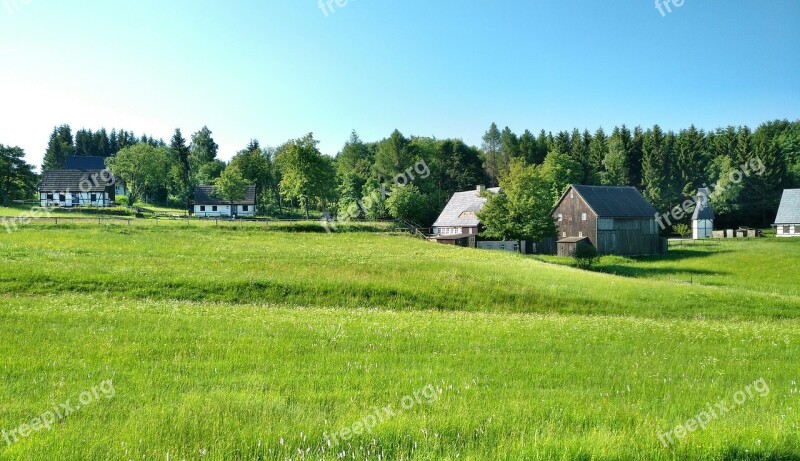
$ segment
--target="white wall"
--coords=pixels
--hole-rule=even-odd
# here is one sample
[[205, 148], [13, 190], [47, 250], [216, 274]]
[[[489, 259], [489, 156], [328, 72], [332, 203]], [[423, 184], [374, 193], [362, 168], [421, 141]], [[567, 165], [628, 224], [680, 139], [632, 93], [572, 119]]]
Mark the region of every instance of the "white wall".
[[[80, 192], [76, 193], [72, 192], [48, 193], [44, 192], [40, 192], [40, 205], [43, 207], [61, 207], [90, 206], [105, 207], [111, 205], [110, 196], [105, 192], [100, 192], [92, 193]], [[47, 199], [48, 194], [52, 194], [52, 200]], [[95, 195], [95, 200], [91, 201], [92, 195]], [[61, 195], [64, 195], [64, 201], [61, 200]]]
[[[231, 205], [200, 205], [194, 204], [194, 212], [195, 216], [212, 218], [219, 217], [231, 217]], [[248, 207], [248, 211], [244, 211], [244, 205], [235, 205], [236, 213], [237, 217], [254, 217], [256, 213], [255, 206], [250, 204]]]
[[[776, 226], [776, 235], [779, 237], [800, 237], [800, 223], [795, 225], [787, 225], [789, 226], [780, 225]], [[788, 229], [785, 228], [788, 227]]]
[[693, 239], [701, 239], [708, 238], [712, 236], [713, 226], [713, 220], [693, 220], [692, 223]]

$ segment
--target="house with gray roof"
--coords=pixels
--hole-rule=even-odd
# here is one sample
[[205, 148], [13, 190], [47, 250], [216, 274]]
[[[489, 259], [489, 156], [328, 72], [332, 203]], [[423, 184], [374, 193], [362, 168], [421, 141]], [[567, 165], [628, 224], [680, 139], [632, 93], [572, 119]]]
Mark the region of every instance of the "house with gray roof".
[[[474, 190], [454, 193], [450, 200], [433, 225], [432, 232], [435, 237], [460, 238], [477, 235], [479, 233], [480, 221], [477, 215], [486, 203], [487, 198], [482, 195], [485, 190], [483, 186], [479, 186]], [[498, 193], [502, 190], [498, 187], [488, 189], [489, 192]]]
[[196, 187], [194, 195], [194, 214], [199, 217], [213, 218], [216, 217], [254, 217], [256, 214], [256, 192], [254, 184], [245, 187], [243, 199], [231, 202], [219, 196], [214, 187], [210, 185], [202, 185]]
[[65, 207], [88, 206], [106, 207], [114, 204], [115, 196], [114, 176], [108, 170], [88, 169], [64, 169], [60, 170], [52, 170], [44, 172], [38, 188], [41, 207]]
[[776, 229], [776, 236], [781, 237], [800, 237], [800, 189], [785, 189], [783, 193], [781, 201], [775, 221], [773, 225]]
[[595, 246], [599, 253], [632, 256], [661, 254], [665, 249], [656, 221], [657, 212], [647, 201], [638, 190], [632, 187], [570, 185], [558, 201], [552, 214], [558, 227], [557, 251], [560, 256], [570, 256], [578, 241]]
[[715, 217], [710, 202], [710, 191], [706, 188], [699, 188], [695, 197], [695, 208], [692, 217], [692, 235], [695, 240], [707, 238], [712, 236]]

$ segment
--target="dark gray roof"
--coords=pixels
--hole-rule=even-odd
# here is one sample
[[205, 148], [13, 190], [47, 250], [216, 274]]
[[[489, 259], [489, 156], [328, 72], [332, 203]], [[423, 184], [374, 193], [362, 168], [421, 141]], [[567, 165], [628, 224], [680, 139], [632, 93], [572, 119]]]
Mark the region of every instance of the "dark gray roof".
[[[476, 216], [472, 216], [481, 210], [487, 199], [480, 196], [476, 190], [467, 191], [454, 193], [452, 197], [432, 227], [477, 227], [480, 221]], [[491, 188], [486, 190], [496, 193], [500, 192], [501, 188]], [[472, 212], [467, 216], [461, 216], [465, 212]]]
[[800, 189], [787, 189], [783, 191], [782, 198], [775, 221], [775, 224], [800, 224]]
[[105, 157], [97, 156], [66, 156], [66, 169], [75, 169], [98, 170], [106, 169], [105, 162]]
[[588, 237], [569, 237], [558, 240], [557, 243], [577, 243], [586, 240], [588, 240]]
[[[629, 218], [642, 217], [653, 218], [657, 212], [646, 200], [638, 190], [633, 187], [601, 186], [571, 185], [599, 217], [610, 217]], [[568, 194], [568, 190], [559, 202]]]
[[705, 188], [699, 188], [696, 195], [696, 205], [693, 213], [692, 220], [714, 220], [714, 214], [711, 206], [709, 197], [711, 196], [709, 189]]
[[[44, 172], [38, 187], [39, 192], [104, 192], [107, 186], [113, 186], [113, 179], [109, 173], [101, 174], [101, 170], [63, 169], [65, 170], [52, 170]], [[106, 182], [101, 181], [103, 176], [111, 178]]]
[[[196, 186], [194, 197], [194, 203], [197, 205], [230, 205], [230, 202], [219, 197], [214, 190], [214, 186], [206, 185]], [[243, 200], [235, 201], [232, 203], [235, 205], [255, 205], [255, 185], [251, 185], [245, 187], [245, 196]]]

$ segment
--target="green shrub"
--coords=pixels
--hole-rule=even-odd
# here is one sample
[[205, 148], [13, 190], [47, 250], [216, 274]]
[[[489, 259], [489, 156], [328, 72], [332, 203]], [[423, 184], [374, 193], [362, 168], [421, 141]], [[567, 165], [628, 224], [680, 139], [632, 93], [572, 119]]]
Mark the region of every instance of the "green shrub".
[[580, 242], [577, 245], [576, 249], [573, 253], [573, 257], [575, 258], [577, 267], [583, 269], [589, 269], [599, 256], [599, 255], [595, 247], [590, 244]]
[[687, 224], [681, 223], [673, 225], [672, 229], [674, 233], [684, 238], [690, 237], [692, 234], [692, 230]]

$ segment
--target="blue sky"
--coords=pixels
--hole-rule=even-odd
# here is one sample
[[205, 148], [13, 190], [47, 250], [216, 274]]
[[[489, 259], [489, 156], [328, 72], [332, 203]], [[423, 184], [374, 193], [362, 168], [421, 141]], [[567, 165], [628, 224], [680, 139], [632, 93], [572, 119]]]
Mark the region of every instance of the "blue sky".
[[457, 1], [453, 0], [349, 0], [345, 6], [321, 9], [317, 0], [230, 1], [192, 0], [141, 0], [124, 2], [100, 0], [0, 0], [0, 143], [23, 146], [30, 162], [39, 165], [52, 127], [65, 122], [77, 128], [120, 127], [168, 139], [177, 126], [187, 135], [208, 124], [220, 146], [220, 158], [228, 159], [252, 138], [274, 146], [313, 131], [324, 153], [335, 155], [354, 128], [366, 141], [387, 137], [395, 127], [405, 134], [457, 137], [477, 146], [491, 121], [515, 131], [610, 128], [619, 124], [681, 128], [693, 123], [704, 128], [743, 124], [755, 125], [773, 118], [800, 119], [800, 2], [793, 0], [688, 0], [662, 17], [652, 0]]

